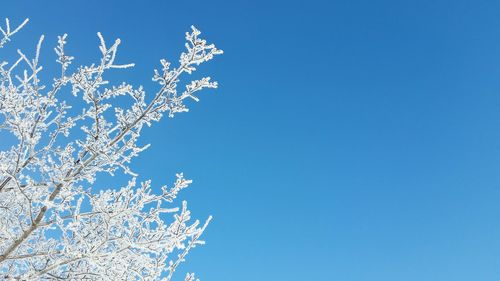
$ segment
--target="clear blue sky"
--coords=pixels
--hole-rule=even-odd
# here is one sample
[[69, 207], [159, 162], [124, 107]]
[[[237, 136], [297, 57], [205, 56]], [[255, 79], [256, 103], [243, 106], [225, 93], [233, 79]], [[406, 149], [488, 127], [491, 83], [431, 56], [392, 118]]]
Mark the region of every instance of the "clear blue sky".
[[133, 163], [144, 177], [150, 177], [157, 185], [172, 181], [175, 173], [181, 171], [196, 181], [183, 195], [189, 202], [195, 216], [201, 218], [213, 213], [215, 219], [206, 233], [207, 246], [194, 250], [180, 271], [193, 270], [205, 281], [335, 280], [340, 281], [423, 281], [442, 280], [465, 281], [500, 280], [500, 1], [359, 1], [203, 1], [1, 1], [0, 15], [18, 22], [29, 16], [30, 25], [17, 37], [16, 46], [33, 48], [40, 33], [46, 34], [45, 57], [49, 59], [58, 34], [69, 33], [68, 48], [77, 58], [76, 65], [98, 57], [96, 32], [100, 31], [109, 39], [122, 38], [121, 62], [137, 62], [137, 68], [122, 73], [121, 79], [144, 85], [151, 93], [156, 87], [149, 79], [160, 58], [175, 59], [183, 46], [183, 33], [194, 23], [206, 37], [227, 52], [201, 69], [221, 82], [220, 90], [203, 93], [200, 104], [192, 104], [191, 112], [163, 122], [143, 134], [144, 140], [154, 145]]

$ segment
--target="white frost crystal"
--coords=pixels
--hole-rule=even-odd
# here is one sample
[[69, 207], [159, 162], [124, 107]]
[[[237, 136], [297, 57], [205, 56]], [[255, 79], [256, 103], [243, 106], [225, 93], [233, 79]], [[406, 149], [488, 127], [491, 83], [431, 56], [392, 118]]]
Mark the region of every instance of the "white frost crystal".
[[[105, 79], [106, 71], [113, 68], [124, 69], [134, 64], [116, 64], [119, 39], [109, 46], [99, 32], [101, 58], [97, 63], [72, 69], [73, 57], [65, 53], [67, 34], [59, 37], [55, 50], [61, 70], [50, 86], [45, 86], [39, 77], [42, 68], [39, 64], [39, 56], [44, 38], [40, 38], [33, 59], [19, 51], [14, 62], [0, 62], [0, 141], [10, 134], [17, 140], [10, 148], [0, 152], [0, 279], [25, 280], [170, 280], [176, 268], [185, 258], [190, 249], [204, 242], [199, 239], [211, 218], [204, 223], [192, 219], [185, 200], [178, 209], [171, 205], [180, 190], [186, 188], [192, 182], [179, 173], [172, 187], [153, 188], [150, 181], [136, 183], [137, 174], [129, 167], [130, 161], [146, 148], [137, 145], [142, 128], [160, 120], [165, 113], [172, 118], [176, 113], [189, 111], [184, 99], [200, 100], [195, 94], [204, 88], [216, 88], [217, 84], [208, 77], [187, 82], [185, 91], [177, 92], [180, 76], [194, 72], [197, 66], [223, 52], [199, 37], [200, 32], [193, 27], [186, 35], [186, 51], [181, 54], [178, 67], [173, 68], [166, 60], [161, 60], [162, 71], [155, 70], [153, 80], [159, 83], [159, 90], [149, 98], [142, 86], [135, 87], [126, 83], [115, 85]], [[93, 187], [97, 175], [102, 172], [112, 174], [122, 172], [131, 178], [125, 187], [97, 192]], [[14, 29], [7, 20], [0, 30], [0, 49], [26, 24], [27, 20]], [[82, 101], [75, 106], [63, 100], [62, 91], [68, 91]], [[114, 101], [117, 96], [128, 96], [129, 104]], [[189, 272], [184, 280], [195, 281], [195, 275]]]

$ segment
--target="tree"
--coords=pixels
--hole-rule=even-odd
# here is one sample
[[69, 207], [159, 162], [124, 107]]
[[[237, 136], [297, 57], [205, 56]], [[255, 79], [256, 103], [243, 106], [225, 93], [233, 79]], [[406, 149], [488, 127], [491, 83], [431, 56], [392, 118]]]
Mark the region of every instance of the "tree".
[[[16, 141], [10, 148], [0, 152], [0, 274], [4, 279], [21, 280], [43, 279], [48, 280], [70, 279], [87, 280], [169, 280], [190, 249], [203, 242], [200, 237], [211, 218], [202, 224], [197, 220], [192, 222], [185, 200], [179, 208], [169, 206], [181, 190], [192, 183], [180, 173], [171, 187], [153, 188], [150, 181], [136, 183], [137, 176], [129, 166], [130, 161], [146, 148], [136, 144], [143, 128], [161, 120], [163, 114], [173, 118], [176, 113], [188, 111], [185, 102], [188, 98], [199, 101], [195, 93], [205, 88], [216, 88], [217, 84], [208, 77], [186, 83], [186, 89], [179, 93], [177, 86], [182, 75], [194, 72], [198, 66], [223, 52], [199, 37], [200, 33], [194, 26], [186, 35], [186, 51], [180, 55], [179, 66], [172, 68], [167, 60], [161, 60], [162, 69], [154, 71], [153, 81], [157, 82], [159, 90], [149, 99], [142, 86], [134, 87], [126, 83], [110, 86], [104, 75], [109, 69], [125, 69], [134, 65], [115, 63], [120, 39], [109, 46], [99, 32], [101, 58], [97, 63], [72, 69], [73, 57], [65, 53], [66, 34], [59, 37], [55, 50], [61, 71], [48, 87], [40, 79], [42, 68], [38, 62], [44, 36], [39, 39], [33, 59], [20, 50], [14, 62], [0, 62], [0, 137], [4, 139], [11, 134]], [[128, 184], [117, 189], [97, 191], [93, 189], [96, 176], [101, 173], [115, 174], [120, 172], [129, 177]], [[7, 18], [1, 30], [1, 49], [29, 20], [12, 29]], [[79, 103], [74, 107], [62, 94], [71, 93]], [[194, 274], [188, 274], [185, 280], [195, 280]], [[129, 103], [124, 106], [123, 98]]]

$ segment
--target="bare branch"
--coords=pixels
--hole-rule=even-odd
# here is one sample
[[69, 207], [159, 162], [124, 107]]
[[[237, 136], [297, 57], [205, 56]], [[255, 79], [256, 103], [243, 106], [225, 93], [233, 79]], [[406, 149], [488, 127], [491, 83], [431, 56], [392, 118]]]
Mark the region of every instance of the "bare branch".
[[[161, 275], [170, 278], [192, 248], [203, 242], [199, 239], [211, 218], [202, 227], [197, 219], [193, 222], [185, 201], [180, 209], [172, 204], [181, 190], [188, 187], [191, 182], [180, 173], [172, 187], [152, 188], [150, 180], [136, 184], [137, 175], [129, 166], [132, 160], [148, 147], [137, 144], [143, 128], [160, 121], [165, 113], [172, 118], [176, 113], [189, 111], [185, 99], [200, 100], [194, 94], [206, 88], [217, 88], [217, 82], [211, 82], [209, 77], [185, 82], [186, 89], [179, 94], [177, 88], [182, 77], [195, 71], [197, 66], [223, 52], [199, 37], [200, 33], [194, 26], [186, 35], [186, 51], [180, 55], [179, 66], [172, 68], [169, 62], [161, 60], [162, 71], [155, 70], [153, 80], [159, 84], [159, 88], [150, 100], [146, 100], [146, 92], [142, 86], [135, 87], [126, 83], [115, 85], [105, 77], [109, 69], [127, 69], [135, 65], [116, 63], [120, 42], [119, 38], [108, 46], [101, 33], [97, 33], [101, 55], [97, 62], [88, 66], [72, 67], [74, 57], [66, 54], [67, 34], [59, 36], [55, 50], [61, 71], [47, 88], [40, 79], [40, 60], [44, 36], [40, 37], [33, 57], [19, 49], [13, 63], [0, 63], [0, 138], [4, 132], [13, 135], [18, 142], [10, 148], [0, 153], [0, 270], [6, 278], [29, 279], [148, 280], [157, 280]], [[130, 179], [126, 186], [96, 192], [92, 187], [99, 173], [121, 173]], [[1, 28], [0, 48], [29, 21], [26, 20], [14, 29], [7, 20]], [[58, 95], [65, 87], [82, 102], [70, 104]], [[128, 97], [128, 102], [116, 101], [119, 96]], [[186, 275], [186, 280], [194, 281], [194, 274]]]

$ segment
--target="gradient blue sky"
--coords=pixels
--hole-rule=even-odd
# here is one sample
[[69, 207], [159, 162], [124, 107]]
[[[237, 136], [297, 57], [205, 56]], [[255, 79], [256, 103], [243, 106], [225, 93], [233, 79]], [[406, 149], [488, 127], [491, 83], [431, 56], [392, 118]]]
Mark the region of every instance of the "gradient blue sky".
[[40, 34], [46, 34], [45, 57], [50, 63], [57, 34], [69, 33], [68, 50], [77, 57], [76, 64], [89, 62], [98, 55], [96, 31], [101, 31], [108, 40], [122, 38], [121, 61], [138, 63], [135, 69], [122, 72], [121, 79], [144, 85], [151, 92], [156, 89], [150, 78], [160, 58], [176, 59], [183, 46], [183, 35], [192, 23], [200, 28], [206, 37], [227, 52], [200, 69], [220, 81], [220, 89], [202, 94], [200, 103], [192, 104], [190, 113], [167, 120], [144, 133], [143, 140], [154, 145], [133, 163], [138, 171], [158, 185], [172, 181], [175, 173], [181, 171], [196, 181], [183, 195], [189, 202], [195, 216], [201, 218], [213, 214], [215, 219], [205, 234], [207, 245], [192, 252], [180, 271], [195, 271], [205, 281], [335, 280], [340, 281], [500, 280], [500, 1], [303, 1], [92, 1], [1, 1], [0, 17], [9, 17], [16, 23], [29, 16], [31, 23], [16, 39], [15, 47], [32, 48]]

